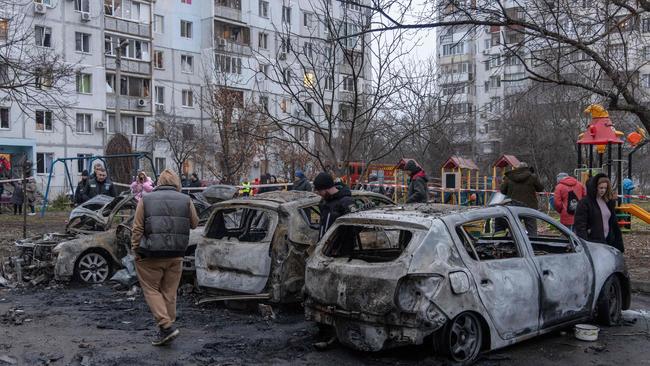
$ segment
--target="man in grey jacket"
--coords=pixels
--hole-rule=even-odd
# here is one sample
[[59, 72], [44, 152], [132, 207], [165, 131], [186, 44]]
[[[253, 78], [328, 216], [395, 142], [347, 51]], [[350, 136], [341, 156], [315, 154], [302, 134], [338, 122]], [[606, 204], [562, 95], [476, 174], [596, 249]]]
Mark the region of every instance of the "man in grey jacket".
[[135, 267], [144, 297], [159, 327], [158, 335], [151, 345], [158, 346], [169, 344], [180, 332], [173, 326], [176, 316], [176, 296], [182, 272], [182, 263], [189, 241], [190, 229], [196, 228], [199, 220], [191, 199], [188, 195], [182, 194], [180, 180], [173, 171], [166, 169], [158, 177], [158, 186], [150, 193], [144, 196], [138, 203], [135, 214], [131, 238], [133, 251], [136, 255]]

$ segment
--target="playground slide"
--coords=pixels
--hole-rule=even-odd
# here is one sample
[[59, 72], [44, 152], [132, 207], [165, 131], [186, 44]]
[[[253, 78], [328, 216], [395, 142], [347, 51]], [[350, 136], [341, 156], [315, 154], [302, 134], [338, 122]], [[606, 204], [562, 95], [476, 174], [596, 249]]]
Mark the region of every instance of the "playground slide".
[[621, 206], [617, 207], [617, 209], [623, 212], [625, 212], [635, 216], [647, 223], [650, 224], [650, 213], [639, 206], [635, 204], [622, 204]]

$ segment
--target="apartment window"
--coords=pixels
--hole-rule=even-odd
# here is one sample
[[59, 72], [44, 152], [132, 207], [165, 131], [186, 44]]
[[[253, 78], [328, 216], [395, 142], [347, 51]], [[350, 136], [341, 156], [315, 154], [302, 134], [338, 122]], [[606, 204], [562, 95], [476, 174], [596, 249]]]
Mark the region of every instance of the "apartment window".
[[216, 55], [217, 62], [219, 69], [222, 73], [228, 73], [241, 74], [241, 58], [237, 57], [233, 57], [222, 55]]
[[50, 27], [39, 26], [35, 26], [35, 42], [36, 46], [45, 47], [52, 47], [52, 31]]
[[104, 11], [106, 15], [122, 18], [147, 24], [150, 22], [149, 14], [150, 10], [150, 4], [138, 2], [134, 0], [104, 0]]
[[160, 15], [154, 15], [153, 30], [156, 33], [160, 33], [160, 34], [164, 33], [164, 17]]
[[88, 94], [92, 93], [92, 76], [91, 74], [83, 73], [77, 73], [76, 78], [76, 85], [77, 93]]
[[79, 133], [88, 134], [92, 133], [91, 126], [92, 128], [92, 114], [87, 114], [80, 113], [76, 114], [76, 132]]
[[489, 87], [492, 88], [497, 88], [501, 86], [501, 80], [500, 76], [491, 76], [489, 79]]
[[647, 46], [643, 48], [642, 52], [644, 60], [649, 61], [650, 59], [650, 46]]
[[133, 117], [132, 122], [132, 133], [135, 135], [144, 135], [145, 131], [145, 121], [144, 117]]
[[36, 161], [37, 174], [48, 174], [50, 173], [50, 169], [53, 159], [53, 153], [37, 153], [37, 163]]
[[77, 158], [79, 158], [77, 161], [77, 171], [80, 175], [84, 170], [86, 170], [88, 160], [92, 157], [92, 154], [77, 154]]
[[8, 39], [9, 27], [9, 20], [4, 18], [0, 18], [0, 40], [6, 40]]
[[331, 76], [326, 76], [324, 82], [324, 89], [327, 90], [333, 90], [334, 84], [334, 77], [330, 75]]
[[266, 33], [259, 33], [258, 40], [258, 47], [261, 49], [268, 49], [268, 34]]
[[650, 88], [650, 74], [645, 74], [641, 75], [641, 86], [644, 88]]
[[166, 158], [162, 157], [156, 157], [154, 161], [155, 167], [157, 172], [159, 173], [166, 169]]
[[192, 4], [192, 0], [181, 0], [181, 3], [190, 5]]
[[193, 71], [193, 56], [187, 55], [181, 55], [181, 68], [182, 72], [187, 73], [192, 73]]
[[75, 32], [75, 50], [78, 52], [90, 53], [90, 34], [78, 32]]
[[313, 44], [309, 42], [305, 42], [303, 47], [304, 55], [310, 59], [314, 58], [313, 57]]
[[184, 38], [192, 38], [192, 22], [183, 20], [181, 20], [180, 23], [181, 25], [180, 36]]
[[268, 103], [269, 101], [267, 96], [260, 96], [259, 98], [259, 102], [261, 109], [268, 112]]
[[465, 52], [465, 43], [463, 42], [457, 42], [459, 43], [446, 44], [442, 46], [443, 50], [443, 56], [455, 55], [464, 54]]
[[164, 67], [163, 57], [164, 55], [163, 51], [159, 50], [158, 51], [154, 51], [153, 56], [153, 58], [154, 68], [159, 69], [163, 69]]
[[10, 128], [9, 115], [9, 108], [0, 108], [0, 129], [8, 129]]
[[160, 86], [156, 86], [155, 89], [155, 104], [160, 106], [164, 106], [164, 87]]
[[260, 0], [259, 3], [259, 16], [262, 17], [268, 18], [269, 7], [269, 3], [268, 1]]
[[310, 118], [313, 114], [313, 103], [309, 102], [306, 102], [305, 105], [305, 112]]
[[356, 11], [360, 11], [361, 9], [361, 7], [358, 1], [350, 1], [345, 3], [345, 7], [350, 10]]
[[182, 90], [182, 105], [188, 107], [193, 107], [194, 103], [193, 98], [193, 92], [190, 90], [184, 89], [186, 90]]
[[292, 74], [291, 69], [287, 67], [282, 72], [283, 77], [283, 81], [286, 85], [287, 84], [290, 82]]
[[643, 19], [642, 20], [642, 32], [645, 33], [649, 33], [650, 31], [650, 18], [645, 18]]
[[53, 83], [53, 75], [51, 70], [47, 69], [37, 68], [34, 73], [35, 83], [35, 87], [39, 89], [46, 89], [52, 87]]
[[285, 6], [283, 6], [282, 9], [282, 22], [287, 24], [291, 24], [291, 7]]
[[290, 38], [286, 38], [282, 37], [280, 41], [280, 52], [284, 53], [288, 53], [290, 51], [291, 47]]
[[314, 73], [312, 72], [305, 72], [304, 77], [304, 86], [308, 88], [313, 88], [316, 82], [316, 78]]
[[89, 5], [89, 0], [74, 0], [74, 9], [75, 11], [86, 12], [86, 13], [90, 12]]
[[105, 35], [105, 54], [108, 55], [113, 55], [114, 50], [113, 46], [112, 37], [107, 35], [106, 37]]
[[343, 90], [346, 91], [353, 92], [354, 90], [355, 81], [353, 77], [349, 76], [345, 76], [343, 79]]
[[312, 26], [312, 22], [313, 14], [305, 12], [304, 14], [303, 12], [303, 26], [308, 28]]
[[49, 132], [53, 132], [52, 117], [52, 111], [37, 110], [35, 113], [36, 131]]

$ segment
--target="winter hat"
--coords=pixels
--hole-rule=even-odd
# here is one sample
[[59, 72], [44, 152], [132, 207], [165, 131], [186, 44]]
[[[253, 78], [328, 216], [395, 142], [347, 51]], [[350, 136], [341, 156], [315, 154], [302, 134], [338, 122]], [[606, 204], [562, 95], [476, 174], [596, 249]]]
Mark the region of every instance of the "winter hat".
[[320, 172], [316, 177], [313, 182], [314, 186], [314, 190], [325, 190], [334, 187], [334, 181], [332, 177], [332, 176], [325, 172]]
[[83, 170], [81, 174], [81, 176], [83, 176], [87, 177], [89, 174], [88, 175], [88, 170]]
[[569, 176], [568, 174], [564, 172], [559, 172], [561, 173], [557, 174], [556, 178], [556, 182], [558, 183], [563, 179]]
[[406, 164], [405, 166], [405, 170], [413, 173], [419, 171], [420, 169], [417, 165], [414, 160], [409, 160]]
[[296, 177], [300, 178], [304, 178], [305, 176], [302, 170], [296, 170], [295, 175]]

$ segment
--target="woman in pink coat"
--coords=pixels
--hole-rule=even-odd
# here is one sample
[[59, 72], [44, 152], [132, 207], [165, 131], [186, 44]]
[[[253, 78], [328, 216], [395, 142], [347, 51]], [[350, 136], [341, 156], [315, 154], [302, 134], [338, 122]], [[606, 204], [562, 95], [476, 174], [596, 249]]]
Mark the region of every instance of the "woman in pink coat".
[[140, 171], [135, 181], [130, 184], [131, 191], [137, 202], [142, 198], [143, 194], [151, 192], [154, 188], [152, 179], [148, 177], [144, 171]]

